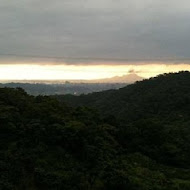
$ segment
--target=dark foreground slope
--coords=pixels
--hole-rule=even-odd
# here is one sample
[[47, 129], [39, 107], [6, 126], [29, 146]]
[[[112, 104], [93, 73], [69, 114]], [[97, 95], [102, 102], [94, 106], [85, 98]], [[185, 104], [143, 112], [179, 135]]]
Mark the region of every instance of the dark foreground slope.
[[159, 118], [168, 120], [183, 119], [189, 118], [190, 108], [190, 72], [180, 72], [178, 73], [166, 74], [153, 78], [132, 84], [118, 90], [111, 90], [102, 92], [94, 93], [88, 95], [74, 96], [70, 95], [62, 96], [56, 96], [59, 100], [63, 101], [72, 106], [79, 106], [83, 105], [93, 107], [99, 110], [102, 114], [107, 115], [113, 115], [124, 122], [129, 122], [141, 118], [159, 117]]
[[[105, 109], [105, 114], [99, 114], [91, 108], [81, 107], [72, 108], [50, 97], [44, 96], [33, 97], [28, 95], [21, 89], [0, 88], [0, 189], [5, 190], [60, 190], [64, 189], [69, 190], [135, 190], [185, 190], [190, 189], [190, 172], [189, 168], [190, 145], [189, 141], [190, 137], [188, 110], [176, 109], [178, 114], [183, 115], [173, 120], [166, 120], [157, 114], [151, 113], [146, 118], [140, 117], [137, 119], [127, 119], [120, 122], [120, 118], [119, 114], [109, 113], [116, 116], [108, 117], [110, 107], [106, 108], [101, 107], [100, 110]], [[104, 96], [113, 96], [116, 91], [112, 91], [98, 95], [101, 102]], [[121, 103], [120, 109], [124, 109], [126, 105]], [[122, 97], [118, 96], [118, 100]]]
[[190, 167], [190, 163], [189, 159], [190, 153], [190, 72], [180, 72], [178, 73], [165, 74], [157, 77], [142, 81], [117, 90], [106, 91], [98, 93], [93, 93], [89, 95], [77, 96], [58, 96], [57, 98], [73, 106], [87, 106], [92, 107], [100, 111], [101, 115], [106, 118], [106, 122], [119, 126], [120, 134], [119, 142], [127, 149], [137, 150], [162, 163], [183, 167]]

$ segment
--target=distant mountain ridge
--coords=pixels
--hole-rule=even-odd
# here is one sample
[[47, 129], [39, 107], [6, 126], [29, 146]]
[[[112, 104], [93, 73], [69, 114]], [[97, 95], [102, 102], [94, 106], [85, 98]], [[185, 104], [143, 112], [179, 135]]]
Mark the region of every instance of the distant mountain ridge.
[[95, 82], [106, 83], [129, 83], [127, 84], [133, 83], [137, 81], [140, 81], [144, 79], [145, 78], [141, 77], [134, 73], [129, 74], [120, 76], [116, 76], [109, 78], [102, 79], [96, 80], [91, 80]]
[[76, 80], [68, 79], [50, 80], [0, 80], [0, 83], [10, 83], [12, 82], [17, 83], [21, 83], [42, 84], [56, 84], [73, 83], [125, 83], [129, 84], [134, 83], [134, 82], [143, 80], [144, 78], [137, 75], [138, 74], [132, 73], [130, 74], [128, 74], [120, 76], [116, 76], [108, 78], [98, 79], [88, 79], [90, 80], [84, 79], [74, 79]]

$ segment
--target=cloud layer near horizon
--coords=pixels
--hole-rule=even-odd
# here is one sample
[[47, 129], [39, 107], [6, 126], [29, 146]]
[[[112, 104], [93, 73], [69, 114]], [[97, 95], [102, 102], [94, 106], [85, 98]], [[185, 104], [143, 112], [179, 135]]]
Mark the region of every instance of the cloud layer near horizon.
[[134, 65], [87, 65], [89, 66], [83, 65], [52, 65], [20, 64], [0, 64], [0, 80], [48, 80], [81, 79], [92, 79], [107, 78], [111, 77], [124, 75], [129, 74], [136, 74], [142, 77], [147, 78], [155, 76], [164, 73], [172, 72], [176, 72], [184, 70], [190, 71], [190, 64], [171, 65], [161, 64]]
[[163, 1], [157, 0], [79, 0], [24, 0], [14, 1], [0, 0], [0, 23], [1, 27], [0, 34], [0, 62], [5, 64], [5, 60], [18, 61], [35, 59], [37, 61], [42, 58], [55, 58], [53, 62], [79, 64], [83, 63], [90, 64], [97, 63], [102, 61], [109, 65], [111, 61], [117, 63], [122, 62], [127, 65], [132, 61], [134, 65], [146, 61], [159, 61], [171, 64], [172, 61], [179, 63], [180, 60], [189, 60], [190, 38], [189, 39], [190, 25], [190, 2], [187, 0], [167, 0]]

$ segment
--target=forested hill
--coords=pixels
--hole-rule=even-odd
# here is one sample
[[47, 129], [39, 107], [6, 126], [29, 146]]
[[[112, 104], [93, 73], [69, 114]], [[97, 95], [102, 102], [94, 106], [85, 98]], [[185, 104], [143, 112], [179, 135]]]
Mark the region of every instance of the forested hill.
[[190, 153], [190, 79], [190, 72], [182, 71], [184, 72], [166, 74], [136, 83], [117, 90], [113, 90], [97, 93], [93, 93], [89, 95], [83, 95], [78, 97], [74, 96], [56, 96], [59, 100], [67, 103], [73, 106], [86, 106], [91, 107], [99, 111], [101, 115], [107, 123], [114, 125], [119, 126], [120, 142], [125, 149], [137, 150], [146, 155], [162, 163], [173, 165], [180, 167], [190, 167], [190, 163], [189, 159]]
[[189, 119], [190, 107], [190, 73], [185, 71], [184, 72], [165, 74], [157, 77], [142, 81], [136, 83], [125, 87], [118, 90], [111, 90], [97, 93], [93, 93], [88, 95], [82, 95], [77, 97], [69, 95], [63, 96], [57, 96], [58, 99], [67, 103], [73, 106], [89, 106], [98, 109], [104, 115], [112, 115], [118, 119], [126, 122], [136, 120], [142, 118], [147, 118], [154, 117], [163, 119], [168, 120], [184, 120]]
[[[30, 96], [22, 89], [0, 88], [0, 190], [87, 190], [189, 190], [190, 186], [190, 144], [189, 87], [190, 77], [188, 72], [182, 72], [177, 74], [171, 74], [160, 76], [156, 78], [137, 83], [128, 87], [115, 91], [110, 91], [72, 98], [73, 103], [90, 106], [71, 107], [62, 102], [58, 101], [53, 97], [45, 96]], [[69, 102], [70, 99], [61, 96], [58, 98]], [[95, 110], [89, 107], [95, 107]]]

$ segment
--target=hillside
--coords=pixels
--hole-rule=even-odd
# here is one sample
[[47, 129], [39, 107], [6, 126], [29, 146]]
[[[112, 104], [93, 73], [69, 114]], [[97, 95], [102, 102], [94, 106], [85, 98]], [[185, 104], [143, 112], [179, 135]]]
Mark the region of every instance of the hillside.
[[38, 95], [57, 95], [62, 94], [60, 95], [67, 94], [71, 94], [75, 95], [86, 94], [94, 92], [97, 92], [112, 89], [118, 89], [127, 85], [126, 83], [71, 83], [67, 82], [69, 83], [55, 84], [32, 83], [0, 83], [0, 87], [4, 87], [15, 88], [19, 87], [24, 89], [28, 94], [37, 96]]
[[[190, 96], [190, 73], [185, 72], [164, 75], [137, 83], [118, 90], [112, 90], [80, 97], [68, 96], [56, 96], [59, 100], [70, 103], [69, 104], [58, 101], [53, 97], [45, 96], [30, 96], [23, 89], [0, 88], [0, 189], [5, 190], [60, 190], [64, 189], [69, 190], [127, 190], [186, 190], [190, 189], [190, 163], [189, 159], [190, 153], [190, 116], [189, 118]], [[76, 106], [70, 107], [71, 103]], [[85, 105], [79, 107], [75, 105]]]
[[71, 80], [66, 81], [62, 80], [58, 81], [53, 80], [47, 81], [29, 81], [16, 81], [12, 82], [8, 81], [1, 81], [4, 83], [0, 83], [0, 87], [4, 87], [15, 88], [19, 87], [24, 89], [28, 94], [36, 96], [39, 95], [61, 95], [70, 94], [75, 95], [88, 94], [94, 92], [98, 92], [113, 89], [118, 89], [127, 85], [143, 79], [143, 78], [135, 74], [127, 74], [129, 75], [118, 76], [114, 76], [116, 77], [102, 79], [94, 80], [75, 80], [71, 81]]
[[[57, 96], [58, 99], [67, 103], [73, 106], [84, 106], [91, 107], [99, 111], [101, 116], [109, 123], [115, 125], [120, 126], [121, 137], [120, 135], [121, 144], [128, 149], [133, 148], [162, 163], [171, 164], [182, 167], [190, 167], [190, 163], [187, 158], [190, 153], [190, 130], [189, 126], [190, 122], [190, 72], [178, 72], [180, 73], [175, 73], [160, 75], [160, 76], [132, 84], [118, 90], [113, 90], [74, 97], [76, 96]], [[171, 139], [167, 138], [172, 134]]]
[[177, 119], [184, 119], [189, 117], [190, 105], [190, 72], [180, 72], [178, 73], [174, 73], [161, 75], [150, 79], [144, 80], [117, 90], [112, 90], [101, 92], [89, 94], [90, 95], [72, 96], [68, 95], [64, 96], [57, 96], [58, 99], [67, 103], [72, 106], [79, 106], [83, 105], [93, 107], [101, 111], [102, 114], [107, 115], [113, 115], [121, 120], [128, 121], [132, 121], [136, 119], [142, 118], [146, 118], [154, 116], [164, 118], [168, 120]]

